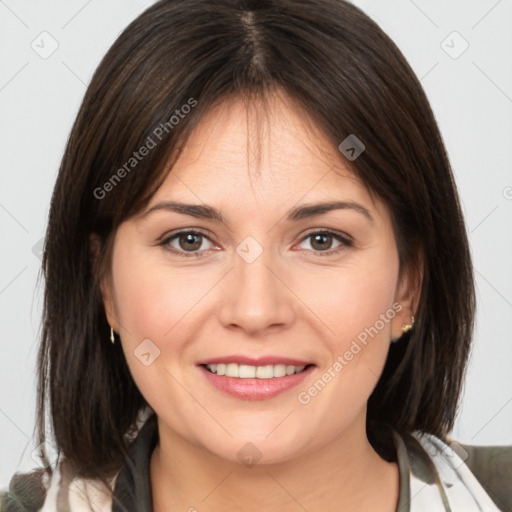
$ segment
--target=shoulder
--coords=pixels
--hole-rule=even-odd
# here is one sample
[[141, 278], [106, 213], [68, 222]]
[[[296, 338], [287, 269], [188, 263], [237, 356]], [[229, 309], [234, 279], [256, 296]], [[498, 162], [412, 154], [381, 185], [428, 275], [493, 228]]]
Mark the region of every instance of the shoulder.
[[37, 469], [27, 473], [15, 473], [10, 480], [8, 491], [0, 491], [0, 512], [28, 512], [37, 511], [41, 509], [46, 498], [46, 494], [47, 490], [46, 485], [49, 476], [44, 469]]
[[[62, 459], [51, 471], [40, 468], [24, 473], [15, 473], [11, 479], [7, 490], [0, 489], [0, 512], [38, 512], [44, 510], [84, 510], [84, 506], [94, 502], [95, 507], [106, 511], [112, 508], [113, 490], [120, 472], [111, 477], [107, 489], [102, 481], [78, 477], [68, 460]], [[156, 427], [156, 416], [149, 406], [141, 411], [132, 428], [125, 434], [129, 444], [136, 448], [135, 440], [139, 438], [139, 444], [144, 448], [153, 438]], [[143, 429], [146, 435], [140, 436]], [[146, 429], [141, 428], [148, 422]], [[146, 421], [150, 418], [154, 421]]]
[[421, 434], [414, 437], [419, 440], [440, 473], [447, 477], [447, 481], [450, 482], [449, 472], [456, 479], [449, 484], [452, 485], [462, 483], [475, 495], [479, 494], [479, 488], [489, 497], [500, 510], [512, 510], [512, 446], [490, 446], [472, 445], [459, 442], [448, 436], [445, 442], [435, 436], [428, 434]]
[[479, 482], [496, 504], [499, 507], [503, 510], [512, 510], [512, 446], [480, 446], [458, 443], [460, 447], [464, 450], [465, 463], [478, 480]]
[[[37, 512], [63, 510], [68, 512], [77, 511], [92, 510], [91, 503], [95, 506], [95, 510], [111, 511], [112, 501], [111, 488], [105, 488], [104, 484], [99, 480], [84, 478], [77, 476], [66, 459], [59, 462], [52, 472], [39, 469], [24, 473], [15, 473], [10, 482], [8, 490], [0, 493], [0, 512]], [[112, 485], [115, 481], [116, 476], [112, 480]]]

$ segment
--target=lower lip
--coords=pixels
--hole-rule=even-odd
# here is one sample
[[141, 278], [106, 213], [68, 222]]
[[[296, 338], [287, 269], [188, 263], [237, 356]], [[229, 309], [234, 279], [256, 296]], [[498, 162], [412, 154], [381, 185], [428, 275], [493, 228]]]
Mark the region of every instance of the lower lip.
[[315, 367], [311, 365], [299, 373], [287, 376], [269, 379], [247, 378], [245, 379], [222, 376], [212, 373], [202, 366], [198, 366], [211, 385], [220, 391], [237, 398], [247, 400], [262, 400], [274, 397], [281, 393], [291, 389], [301, 383], [307, 376], [311, 374]]

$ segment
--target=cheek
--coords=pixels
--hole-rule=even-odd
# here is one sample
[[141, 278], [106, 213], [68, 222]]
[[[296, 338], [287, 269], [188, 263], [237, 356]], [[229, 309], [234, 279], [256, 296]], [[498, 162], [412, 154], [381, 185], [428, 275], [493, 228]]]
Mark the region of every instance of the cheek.
[[194, 339], [202, 324], [196, 320], [204, 305], [204, 298], [219, 279], [218, 273], [193, 270], [190, 266], [181, 268], [165, 263], [165, 257], [158, 249], [152, 250], [137, 248], [136, 244], [124, 243], [113, 257], [115, 300], [118, 319], [121, 327], [122, 342], [128, 364], [137, 373], [140, 369], [140, 362], [137, 358], [145, 342], [151, 350], [166, 356], [155, 360], [155, 367], [162, 366], [164, 360], [177, 372], [181, 366], [186, 366], [190, 357], [188, 347]]
[[[344, 352], [353, 340], [359, 336], [364, 339], [364, 334], [370, 329], [374, 337], [385, 339], [390, 337], [391, 321], [395, 313], [392, 307], [394, 303], [398, 273], [398, 258], [395, 251], [369, 251], [363, 259], [358, 259], [330, 272], [320, 271], [302, 283], [300, 296], [306, 298], [304, 302], [329, 329], [331, 342], [331, 352]], [[379, 332], [375, 335], [374, 326]], [[381, 314], [386, 318], [383, 323]]]
[[[181, 284], [174, 279], [172, 283], [159, 266], [154, 263], [135, 243], [128, 243], [125, 239], [113, 255], [113, 278], [115, 294], [115, 302], [123, 348], [127, 362], [139, 387], [144, 388], [144, 383], [156, 378], [155, 369], [159, 368], [162, 360], [160, 356], [164, 351], [163, 340], [172, 339], [172, 328], [184, 314], [184, 302], [180, 294]], [[172, 343], [165, 351], [177, 349]]]
[[150, 249], [135, 246], [136, 244], [123, 243], [123, 247], [113, 256], [115, 299], [118, 318], [125, 335], [122, 339], [128, 344], [139, 343], [146, 337], [161, 345], [173, 339], [173, 345], [165, 348], [172, 350], [177, 340], [173, 338], [174, 330], [179, 324], [180, 330], [187, 324], [187, 315], [194, 307], [208, 288], [208, 284], [200, 272], [194, 272], [187, 268], [182, 269], [165, 264], [165, 258], [158, 248]]
[[[309, 421], [313, 422], [320, 435], [331, 436], [349, 424], [365, 405], [382, 372], [388, 352], [392, 320], [396, 313], [394, 302], [398, 269], [398, 259], [394, 260], [392, 251], [379, 257], [376, 253], [362, 264], [338, 272], [324, 281], [328, 291], [322, 294], [317, 287], [310, 290], [315, 298], [318, 315], [330, 329], [330, 335], [322, 340], [329, 356], [324, 359], [317, 378], [309, 387], [301, 389], [297, 397], [299, 403], [307, 407]], [[318, 418], [323, 419], [317, 426]]]
[[135, 343], [140, 343], [143, 339], [147, 338], [157, 341], [172, 327], [172, 318], [168, 313], [180, 309], [176, 289], [176, 284], [169, 286], [161, 278], [161, 274], [156, 267], [148, 265], [127, 253], [123, 253], [115, 262], [114, 280], [116, 293], [116, 307], [121, 328], [123, 332], [123, 340], [128, 345]]
[[181, 381], [180, 369], [182, 360], [187, 355], [184, 347], [191, 336], [187, 313], [192, 309], [197, 300], [198, 291], [191, 281], [191, 276], [172, 270], [159, 263], [136, 248], [132, 248], [133, 244], [124, 243], [113, 257], [113, 275], [116, 309], [120, 326], [123, 351], [132, 376], [142, 394], [151, 405], [156, 408], [164, 398], [166, 406], [179, 407], [179, 392], [163, 394], [162, 389], [172, 389], [174, 382], [172, 376]]

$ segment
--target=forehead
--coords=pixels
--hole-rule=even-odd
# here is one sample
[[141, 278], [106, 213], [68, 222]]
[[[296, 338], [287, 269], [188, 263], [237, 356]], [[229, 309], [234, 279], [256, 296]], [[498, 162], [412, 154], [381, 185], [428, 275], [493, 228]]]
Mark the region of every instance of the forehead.
[[209, 202], [227, 200], [236, 201], [245, 198], [264, 201], [267, 208], [270, 201], [279, 204], [295, 203], [301, 199], [334, 199], [340, 192], [345, 197], [356, 196], [374, 203], [362, 182], [348, 166], [344, 157], [302, 108], [287, 96], [281, 93], [273, 93], [262, 100], [226, 99], [213, 107], [204, 115], [187, 141], [183, 151], [162, 185], [151, 200], [150, 205], [160, 200], [169, 198]]

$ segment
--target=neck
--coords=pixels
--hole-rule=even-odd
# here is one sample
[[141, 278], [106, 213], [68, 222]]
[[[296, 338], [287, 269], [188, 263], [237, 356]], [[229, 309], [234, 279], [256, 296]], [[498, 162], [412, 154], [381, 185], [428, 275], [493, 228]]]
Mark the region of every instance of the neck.
[[201, 447], [191, 444], [171, 430], [159, 420], [159, 441], [151, 457], [150, 470], [154, 512], [206, 510], [220, 512], [236, 509], [248, 511], [275, 510], [282, 512], [294, 512], [301, 509], [350, 512], [363, 510], [394, 512], [398, 501], [399, 485], [398, 466], [394, 463], [388, 463], [378, 455], [368, 441], [365, 429], [365, 419], [363, 415], [361, 429], [361, 418], [328, 443], [304, 455], [275, 464], [247, 466], [220, 458]]

